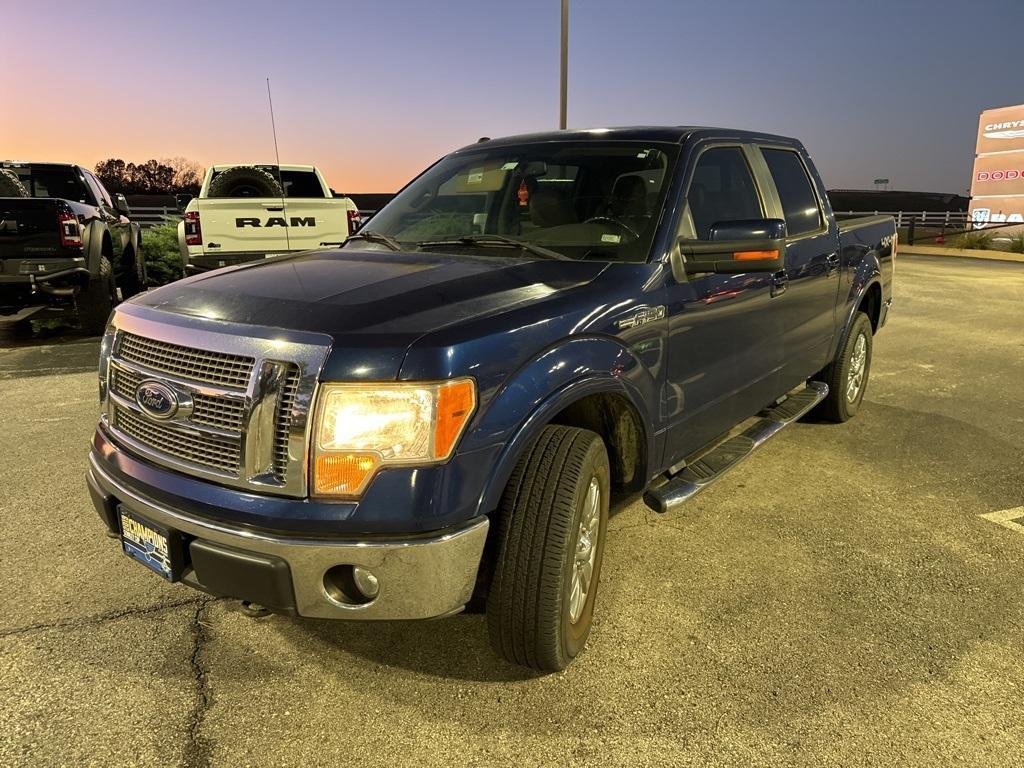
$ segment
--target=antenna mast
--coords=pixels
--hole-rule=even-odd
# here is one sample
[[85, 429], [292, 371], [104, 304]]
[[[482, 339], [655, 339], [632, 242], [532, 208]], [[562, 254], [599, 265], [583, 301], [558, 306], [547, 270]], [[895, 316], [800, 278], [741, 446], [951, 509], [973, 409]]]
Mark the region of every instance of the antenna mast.
[[286, 213], [286, 205], [284, 195], [284, 186], [281, 174], [280, 159], [272, 99], [270, 81], [269, 77], [266, 78], [269, 107], [272, 125], [272, 129], [275, 151], [275, 156], [277, 171], [277, 176], [281, 192], [281, 202], [283, 217], [285, 221], [286, 248], [290, 252], [290, 236]]

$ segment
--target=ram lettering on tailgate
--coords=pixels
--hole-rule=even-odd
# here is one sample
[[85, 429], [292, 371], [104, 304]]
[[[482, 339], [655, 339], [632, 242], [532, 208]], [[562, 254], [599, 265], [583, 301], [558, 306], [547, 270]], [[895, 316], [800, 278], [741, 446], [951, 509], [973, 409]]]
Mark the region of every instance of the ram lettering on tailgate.
[[237, 228], [252, 227], [267, 227], [280, 226], [303, 227], [316, 227], [316, 220], [314, 216], [294, 216], [290, 218], [290, 223], [286, 221], [283, 217], [269, 217], [263, 224], [258, 217], [240, 217], [235, 219]]

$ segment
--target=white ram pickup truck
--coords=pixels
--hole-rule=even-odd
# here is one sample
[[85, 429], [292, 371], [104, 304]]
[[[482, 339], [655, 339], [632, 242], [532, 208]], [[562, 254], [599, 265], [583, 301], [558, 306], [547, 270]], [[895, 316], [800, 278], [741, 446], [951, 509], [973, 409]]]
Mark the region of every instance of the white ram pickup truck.
[[198, 197], [178, 196], [184, 219], [178, 224], [178, 241], [186, 275], [287, 253], [338, 247], [359, 225], [357, 206], [349, 197], [336, 197], [317, 168], [307, 165], [214, 165], [208, 169]]

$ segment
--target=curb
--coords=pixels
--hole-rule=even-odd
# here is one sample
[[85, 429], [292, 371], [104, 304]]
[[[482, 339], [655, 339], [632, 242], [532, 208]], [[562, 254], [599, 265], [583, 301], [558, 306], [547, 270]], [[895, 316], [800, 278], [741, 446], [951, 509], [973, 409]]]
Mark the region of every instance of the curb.
[[939, 256], [1009, 262], [1024, 263], [1024, 253], [1016, 253], [1004, 251], [985, 249], [962, 249], [932, 246], [906, 245], [900, 244], [897, 248], [897, 258], [901, 255], [918, 255]]

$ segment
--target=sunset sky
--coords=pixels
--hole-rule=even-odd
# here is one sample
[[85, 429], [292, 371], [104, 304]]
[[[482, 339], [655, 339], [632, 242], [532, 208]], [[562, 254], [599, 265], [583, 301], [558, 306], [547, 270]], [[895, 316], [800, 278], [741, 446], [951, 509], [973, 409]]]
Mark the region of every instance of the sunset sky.
[[[90, 166], [109, 156], [131, 161], [182, 156], [205, 165], [216, 162], [273, 162], [274, 153], [264, 78], [271, 77], [282, 162], [318, 164], [339, 192], [394, 191], [443, 153], [479, 138], [557, 128], [559, 0], [298, 2], [57, 2], [0, 0], [6, 30], [0, 54], [4, 83], [0, 112], [0, 159], [68, 160]], [[909, 0], [685, 2], [681, 0], [571, 0], [569, 125], [575, 127], [640, 124], [722, 125], [795, 135], [805, 142], [831, 187], [869, 187], [875, 177], [890, 177], [893, 188], [964, 193], [969, 185], [978, 113], [984, 108], [1024, 102], [1024, 49], [1017, 40], [1024, 18], [1022, 0]]]

